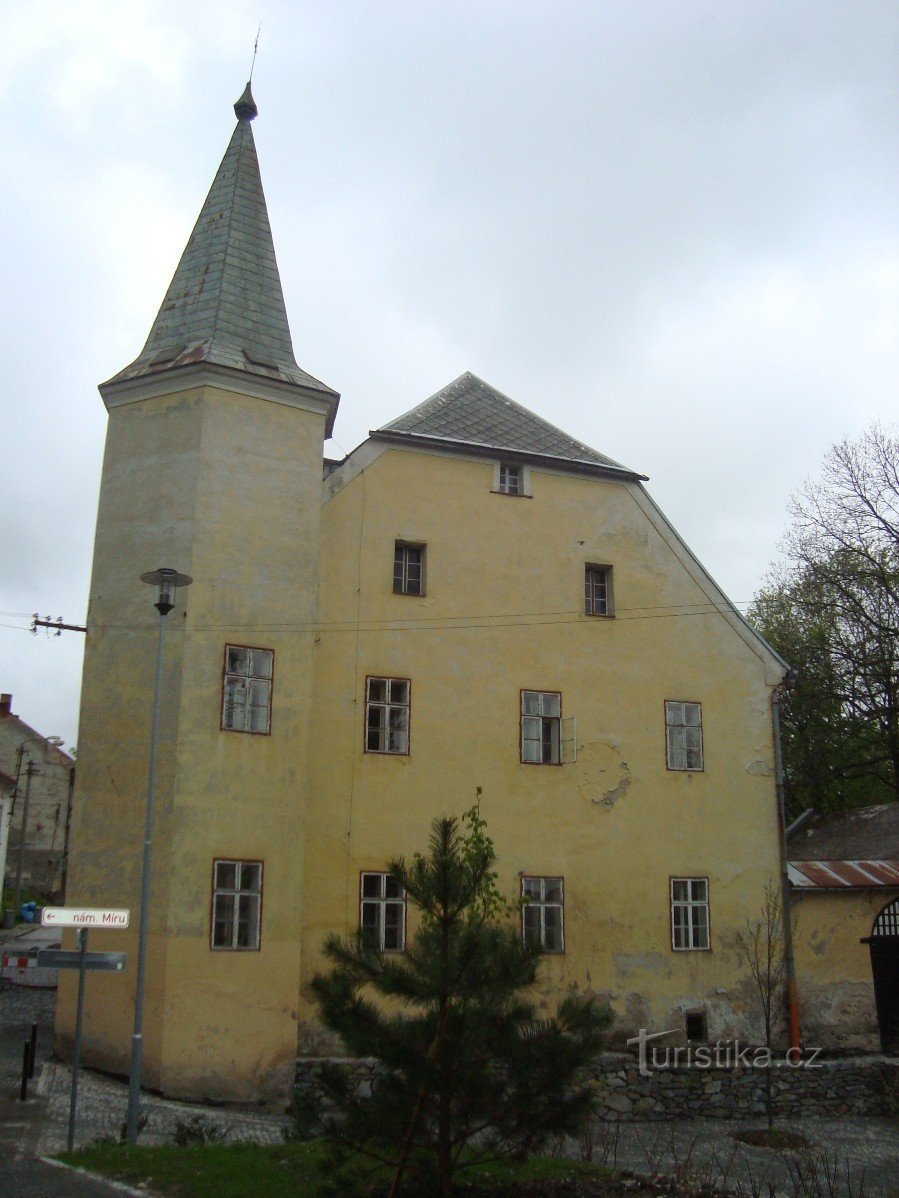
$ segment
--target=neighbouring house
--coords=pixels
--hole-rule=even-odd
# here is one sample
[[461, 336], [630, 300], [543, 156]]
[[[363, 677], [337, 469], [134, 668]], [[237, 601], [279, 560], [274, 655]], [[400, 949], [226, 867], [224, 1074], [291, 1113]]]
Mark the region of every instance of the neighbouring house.
[[[133, 910], [129, 932], [92, 932], [92, 947], [126, 950], [130, 968], [92, 987], [84, 1031], [84, 1060], [117, 1073], [127, 1069], [158, 614], [140, 575], [167, 566], [189, 577], [166, 621], [143, 1054], [145, 1083], [171, 1095], [283, 1099], [298, 1056], [334, 1052], [307, 994], [326, 933], [368, 928], [386, 952], [403, 952], [413, 915], [387, 872], [387, 861], [425, 847], [432, 819], [479, 804], [498, 853], [499, 884], [510, 899], [523, 899], [521, 934], [544, 950], [539, 999], [546, 1013], [569, 991], [594, 992], [612, 1005], [619, 1040], [643, 1027], [697, 1039], [758, 1035], [755, 997], [736, 938], [782, 869], [770, 700], [787, 668], [721, 592], [647, 493], [642, 475], [573, 438], [468, 372], [402, 416], [386, 421], [341, 462], [323, 456], [339, 395], [296, 365], [250, 125], [257, 111], [248, 90], [234, 108], [239, 121], [142, 353], [100, 389], [110, 415], [90, 591], [68, 902]], [[56, 1027], [61, 1052], [71, 1043], [75, 1012], [73, 979], [62, 977]], [[533, 402], [551, 413], [557, 396], [540, 392]]]
[[73, 758], [63, 750], [59, 738], [40, 734], [12, 711], [12, 695], [5, 693], [0, 696], [0, 796], [5, 792], [9, 818], [5, 847], [5, 885], [13, 888], [19, 878], [23, 888], [58, 897], [64, 882], [70, 803], [75, 763]]
[[899, 1051], [899, 803], [889, 803], [819, 816], [788, 837], [789, 874], [794, 922], [794, 946], [803, 1036], [807, 1043], [835, 1049]]

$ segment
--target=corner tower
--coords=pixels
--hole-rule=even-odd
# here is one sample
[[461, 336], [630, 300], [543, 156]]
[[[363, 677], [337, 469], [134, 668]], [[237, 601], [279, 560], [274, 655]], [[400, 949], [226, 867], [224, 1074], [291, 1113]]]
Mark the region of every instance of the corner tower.
[[[91, 987], [85, 1018], [85, 1061], [119, 1073], [127, 1072], [134, 999], [136, 935], [153, 682], [155, 611], [140, 574], [166, 565], [194, 578], [168, 618], [158, 761], [143, 1053], [143, 1084], [166, 1092], [232, 1098], [287, 1093], [295, 1054], [301, 942], [300, 913], [323, 445], [332, 428], [339, 395], [296, 365], [250, 123], [258, 113], [248, 85], [235, 107], [237, 125], [143, 350], [136, 360], [99, 388], [109, 413], [89, 603], [68, 904], [132, 908], [131, 932], [92, 936], [92, 947], [126, 950], [126, 972]], [[73, 987], [62, 985], [56, 1035], [63, 1050], [73, 1036]]]

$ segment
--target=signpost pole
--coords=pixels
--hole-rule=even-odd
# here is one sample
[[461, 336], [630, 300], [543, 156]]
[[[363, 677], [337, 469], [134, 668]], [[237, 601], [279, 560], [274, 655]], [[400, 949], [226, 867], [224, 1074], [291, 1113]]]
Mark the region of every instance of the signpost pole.
[[75, 1035], [73, 1048], [72, 1071], [67, 1146], [69, 1152], [73, 1152], [75, 1130], [77, 1099], [78, 1079], [82, 1034], [83, 1010], [85, 979], [85, 960], [88, 937], [88, 929], [86, 927], [78, 929], [80, 957]]

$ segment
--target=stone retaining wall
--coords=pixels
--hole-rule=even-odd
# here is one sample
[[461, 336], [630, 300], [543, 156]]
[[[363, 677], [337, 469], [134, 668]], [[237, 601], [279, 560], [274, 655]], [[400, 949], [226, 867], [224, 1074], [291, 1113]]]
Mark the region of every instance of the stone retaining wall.
[[[703, 1068], [684, 1066], [651, 1070], [650, 1076], [642, 1076], [635, 1058], [629, 1054], [604, 1054], [590, 1071], [596, 1085], [599, 1116], [605, 1120], [656, 1121], [698, 1118], [738, 1119], [765, 1114], [766, 1070], [742, 1065], [735, 1068]], [[899, 1109], [899, 1058], [870, 1057], [844, 1060], [815, 1061], [808, 1067], [794, 1067], [778, 1062], [771, 1071], [774, 1115], [779, 1120], [810, 1116], [868, 1115], [896, 1114]], [[352, 1073], [356, 1087], [362, 1092], [369, 1091], [378, 1064], [370, 1059], [327, 1058]], [[323, 1058], [301, 1058], [297, 1060], [296, 1081], [300, 1094], [316, 1094], [316, 1068]]]

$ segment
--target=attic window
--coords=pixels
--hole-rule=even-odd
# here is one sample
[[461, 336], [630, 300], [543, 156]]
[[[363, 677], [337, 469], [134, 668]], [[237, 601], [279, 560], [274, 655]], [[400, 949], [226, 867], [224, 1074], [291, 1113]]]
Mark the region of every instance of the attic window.
[[520, 464], [507, 462], [499, 462], [494, 465], [493, 492], [513, 496], [530, 497], [531, 493], [529, 468]]

